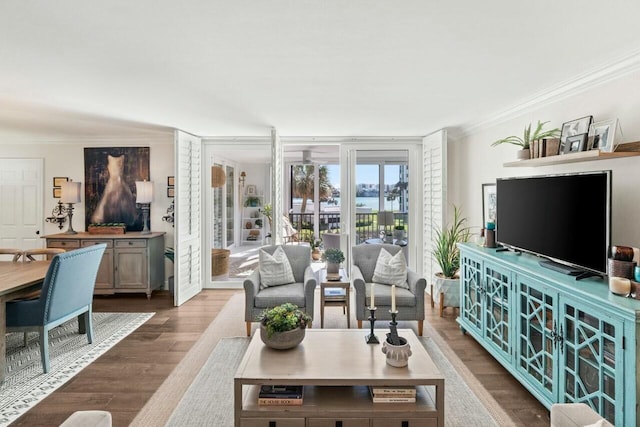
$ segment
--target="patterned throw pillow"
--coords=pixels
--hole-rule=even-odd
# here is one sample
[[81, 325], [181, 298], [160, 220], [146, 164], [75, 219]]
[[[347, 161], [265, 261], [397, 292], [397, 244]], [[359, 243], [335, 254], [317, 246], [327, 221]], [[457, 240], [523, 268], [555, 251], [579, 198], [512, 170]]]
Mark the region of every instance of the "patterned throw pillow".
[[267, 287], [287, 284], [296, 282], [295, 280], [290, 263], [282, 247], [279, 245], [272, 255], [262, 249], [259, 250], [260, 289], [263, 289]]
[[372, 280], [375, 283], [394, 285], [408, 289], [406, 260], [402, 251], [402, 249], [392, 256], [386, 249], [382, 248], [378, 257], [375, 268]]

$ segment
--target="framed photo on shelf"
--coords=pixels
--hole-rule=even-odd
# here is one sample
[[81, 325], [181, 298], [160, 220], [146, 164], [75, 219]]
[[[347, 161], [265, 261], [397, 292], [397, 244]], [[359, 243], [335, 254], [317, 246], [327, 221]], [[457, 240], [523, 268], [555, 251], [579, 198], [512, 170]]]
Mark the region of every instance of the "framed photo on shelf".
[[591, 125], [593, 116], [588, 116], [581, 118], [577, 119], [567, 122], [562, 125], [560, 141], [560, 148], [559, 150], [560, 154], [570, 152], [572, 151], [567, 151], [565, 144], [568, 137], [583, 134], [587, 134]]
[[168, 176], [167, 179], [167, 186], [172, 187], [176, 186], [175, 185], [175, 180], [174, 176]]
[[55, 187], [53, 189], [53, 197], [58, 199], [61, 198], [61, 188]]
[[249, 196], [254, 196], [257, 194], [257, 190], [256, 185], [247, 185], [246, 190], [246, 195]]
[[175, 196], [175, 189], [174, 187], [171, 187], [167, 188], [167, 197], [172, 198], [176, 197]]
[[617, 145], [616, 137], [615, 138], [618, 127], [618, 118], [594, 123], [590, 127], [589, 135], [593, 137], [593, 143], [591, 149], [598, 149], [604, 152], [614, 152]]
[[61, 188], [61, 187], [64, 182], [68, 182], [69, 178], [67, 177], [53, 177], [53, 187], [56, 188]]
[[578, 134], [579, 135], [568, 136], [565, 142], [565, 154], [570, 153], [585, 151], [587, 146], [587, 139], [588, 133]]
[[496, 222], [496, 206], [497, 201], [496, 184], [494, 183], [488, 183], [482, 184], [483, 216], [482, 228], [486, 227], [487, 222]]

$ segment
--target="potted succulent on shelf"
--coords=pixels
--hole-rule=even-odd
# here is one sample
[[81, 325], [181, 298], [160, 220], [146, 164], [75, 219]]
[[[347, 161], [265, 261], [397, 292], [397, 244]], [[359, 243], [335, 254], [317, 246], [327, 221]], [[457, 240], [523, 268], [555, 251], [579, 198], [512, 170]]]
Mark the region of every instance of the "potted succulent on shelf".
[[265, 345], [271, 348], [282, 350], [292, 348], [298, 345], [303, 339], [305, 335], [305, 329], [312, 321], [311, 317], [301, 310], [295, 304], [289, 303], [285, 303], [270, 309], [264, 310], [261, 314], [258, 319], [260, 323], [260, 336]]
[[326, 261], [327, 265], [326, 270], [327, 268], [327, 274], [335, 274], [339, 272], [340, 263], [344, 261], [345, 257], [343, 253], [340, 249], [334, 248], [330, 248], [325, 250], [325, 251], [322, 255], [322, 260]]
[[530, 158], [530, 146], [533, 141], [545, 138], [556, 138], [560, 136], [560, 128], [555, 128], [550, 130], [542, 131], [545, 124], [549, 123], [548, 121], [542, 122], [538, 120], [537, 125], [533, 133], [531, 131], [531, 123], [524, 128], [524, 132], [522, 137], [514, 135], [495, 141], [491, 144], [492, 147], [503, 144], [512, 144], [521, 147], [517, 154], [517, 158], [521, 160]]
[[[461, 242], [467, 242], [470, 237], [470, 229], [466, 225], [466, 218], [462, 217], [460, 209], [454, 205], [454, 214], [453, 223], [447, 225], [443, 228], [435, 227], [434, 231], [433, 256], [441, 271], [434, 275], [434, 287], [431, 293], [433, 298], [439, 302], [441, 314], [444, 306], [459, 307], [460, 292], [458, 271], [460, 266], [460, 255], [457, 244]], [[443, 297], [439, 298], [442, 293]]]
[[312, 238], [310, 242], [310, 245], [312, 250], [311, 255], [313, 260], [316, 260], [314, 261], [320, 260], [321, 257], [321, 253], [320, 248], [322, 244], [322, 240]]
[[248, 197], [247, 197], [244, 203], [244, 206], [247, 207], [256, 207], [260, 205], [260, 197], [250, 196]]

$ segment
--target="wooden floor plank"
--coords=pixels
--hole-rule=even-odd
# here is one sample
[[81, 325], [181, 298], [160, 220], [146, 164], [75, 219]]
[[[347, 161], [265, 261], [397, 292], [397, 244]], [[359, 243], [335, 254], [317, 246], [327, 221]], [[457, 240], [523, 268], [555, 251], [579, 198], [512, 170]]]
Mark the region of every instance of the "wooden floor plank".
[[[89, 408], [109, 410], [112, 414], [115, 427], [128, 426], [153, 393], [182, 359], [233, 294], [238, 291], [216, 290], [206, 290], [179, 308], [173, 307], [169, 293], [155, 293], [150, 301], [143, 295], [123, 295], [95, 298], [94, 311], [157, 312], [153, 318], [126, 338], [13, 424], [17, 426], [49, 426], [61, 424], [72, 412]], [[458, 310], [446, 309], [442, 319], [427, 303], [426, 318], [476, 377], [518, 425], [540, 427], [549, 425], [548, 411], [472, 338], [462, 334], [455, 320], [458, 314]]]

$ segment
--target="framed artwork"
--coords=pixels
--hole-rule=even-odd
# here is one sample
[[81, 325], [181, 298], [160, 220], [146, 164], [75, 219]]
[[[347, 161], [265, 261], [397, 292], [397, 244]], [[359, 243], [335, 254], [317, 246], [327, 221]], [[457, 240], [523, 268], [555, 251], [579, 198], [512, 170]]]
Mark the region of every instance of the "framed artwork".
[[174, 176], [168, 176], [167, 179], [167, 186], [172, 187], [176, 186], [175, 185], [175, 180]]
[[496, 214], [497, 200], [496, 183], [487, 183], [482, 185], [483, 214], [482, 228], [486, 227], [487, 222], [492, 222], [496, 223]]
[[616, 131], [618, 127], [618, 118], [594, 123], [590, 127], [589, 135], [593, 137], [593, 142], [590, 149], [598, 149], [604, 152], [613, 152], [617, 146], [617, 142], [615, 141]]
[[249, 196], [255, 196], [257, 193], [257, 189], [255, 185], [247, 185], [246, 190], [246, 195]]
[[587, 146], [587, 139], [588, 133], [584, 133], [582, 134], [568, 136], [565, 142], [565, 154], [570, 153], [585, 151]]
[[149, 155], [150, 151], [149, 147], [100, 147], [100, 148], [84, 148], [85, 182], [85, 225], [96, 223], [126, 223], [126, 231], [141, 231], [143, 227], [142, 212], [136, 206], [136, 181], [150, 180]]
[[581, 134], [587, 134], [591, 125], [593, 116], [587, 116], [582, 118], [577, 119], [564, 123], [561, 130], [560, 145], [559, 153], [563, 153], [570, 152], [566, 150], [565, 144], [568, 137]]
[[68, 182], [69, 178], [67, 177], [53, 177], [53, 187], [56, 188], [60, 188], [64, 182]]
[[175, 189], [174, 187], [171, 187], [167, 188], [167, 197], [172, 198], [176, 197], [175, 196]]
[[61, 198], [61, 188], [55, 187], [53, 189], [53, 197], [58, 199]]

